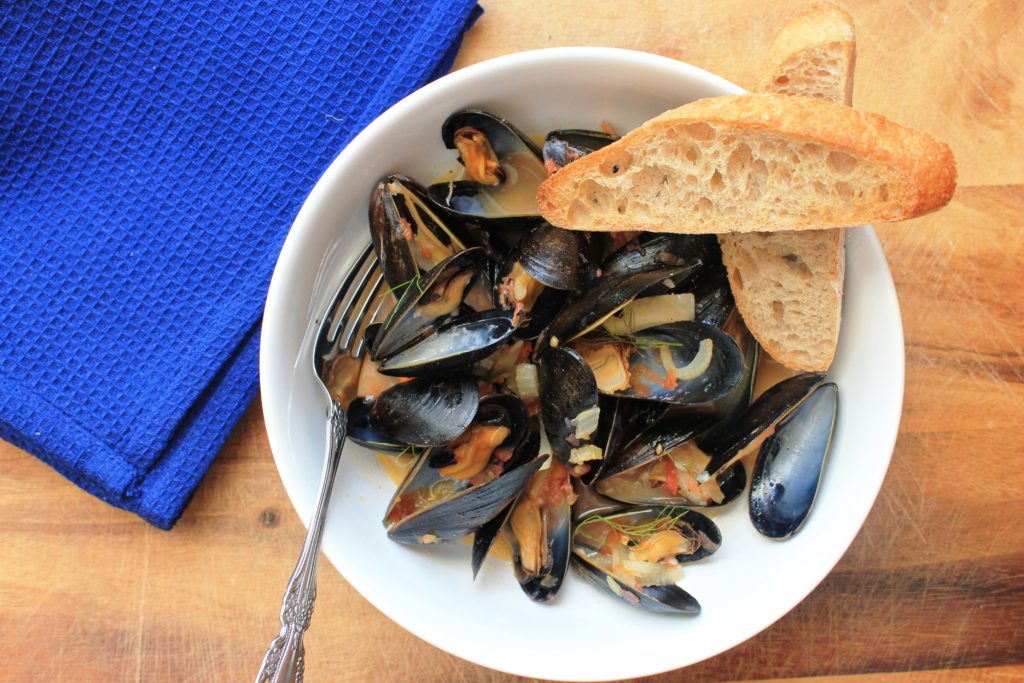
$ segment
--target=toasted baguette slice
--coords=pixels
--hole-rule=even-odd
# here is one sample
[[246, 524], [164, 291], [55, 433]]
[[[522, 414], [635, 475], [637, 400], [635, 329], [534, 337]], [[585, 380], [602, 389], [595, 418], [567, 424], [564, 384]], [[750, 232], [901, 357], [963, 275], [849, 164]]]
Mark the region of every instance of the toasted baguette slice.
[[849, 105], [852, 101], [853, 76], [855, 65], [855, 35], [852, 17], [843, 6], [835, 2], [817, 2], [793, 17], [782, 27], [771, 45], [761, 78], [759, 91], [818, 98]]
[[[845, 228], [795, 232], [728, 234], [718, 237], [736, 304], [751, 333], [771, 356], [792, 369], [807, 371], [827, 371], [836, 351], [840, 326], [845, 265]], [[855, 57], [855, 35], [851, 15], [838, 3], [824, 2], [814, 4], [788, 21], [779, 31], [769, 51], [761, 81], [761, 91], [813, 97], [851, 105]]]
[[560, 227], [593, 231], [638, 230], [687, 233], [712, 233], [812, 229], [907, 219], [938, 209], [949, 201], [955, 187], [956, 171], [951, 149], [924, 133], [895, 124], [883, 117], [822, 100], [774, 94], [730, 95], [699, 100], [654, 118], [612, 144], [574, 162], [548, 178], [538, 189], [538, 206], [545, 219]]

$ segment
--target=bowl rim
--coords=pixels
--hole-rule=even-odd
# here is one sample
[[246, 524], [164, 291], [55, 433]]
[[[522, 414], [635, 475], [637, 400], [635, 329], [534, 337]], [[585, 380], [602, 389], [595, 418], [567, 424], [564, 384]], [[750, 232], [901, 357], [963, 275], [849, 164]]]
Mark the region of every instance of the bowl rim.
[[[280, 265], [294, 260], [301, 249], [304, 235], [313, 229], [314, 219], [331, 186], [339, 180], [351, 158], [359, 156], [363, 147], [423, 102], [448, 89], [458, 89], [464, 82], [506, 70], [556, 60], [607, 60], [629, 62], [641, 68], [671, 68], [686, 77], [713, 87], [724, 94], [745, 92], [730, 81], [692, 65], [667, 57], [634, 50], [603, 47], [555, 47], [503, 55], [461, 68], [414, 91], [382, 113], [354, 137], [335, 157], [316, 181], [297, 214], [282, 246], [269, 287], [261, 327], [260, 360], [261, 399], [268, 438], [276, 467], [290, 501], [304, 525], [308, 527], [315, 503], [298, 495], [297, 474], [289, 466], [287, 448], [287, 416], [278, 415], [269, 399], [286, 388], [272, 370], [274, 343], [273, 331], [281, 307], [295, 305], [286, 299], [286, 286]], [[741, 628], [734, 639], [689, 661], [672, 666], [641, 670], [628, 675], [635, 676], [653, 675], [706, 660], [736, 646], [765, 629], [794, 608], [832, 571], [856, 536], [873, 506], [890, 461], [898, 432], [904, 389], [904, 339], [895, 287], [886, 263], [885, 281], [877, 283], [890, 294], [895, 305], [895, 318], [886, 321], [893, 325], [900, 341], [898, 372], [892, 376], [898, 397], [895, 418], [877, 488], [856, 524], [856, 530], [821, 575], [807, 582], [792, 605], [769, 622], [749, 632]], [[424, 629], [408, 624], [376, 601], [367, 598], [368, 602], [390, 619], [422, 640], [473, 663], [494, 669], [496, 664], [462, 653], [455, 653]], [[884, 256], [876, 235], [870, 227], [860, 229], [870, 249], [877, 249]], [[535, 670], [529, 673], [498, 668], [519, 675], [538, 675]], [[562, 680], [599, 680], [592, 677]], [[340, 568], [332, 561], [344, 578], [351, 581]], [[362, 592], [355, 583], [350, 583], [356, 590]], [[621, 678], [620, 671], [613, 678]]]

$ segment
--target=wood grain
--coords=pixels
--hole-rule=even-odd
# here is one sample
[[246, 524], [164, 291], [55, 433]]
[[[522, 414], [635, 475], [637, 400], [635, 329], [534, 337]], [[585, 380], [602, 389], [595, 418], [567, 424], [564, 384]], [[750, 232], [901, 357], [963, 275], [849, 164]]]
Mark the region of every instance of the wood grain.
[[[1024, 448], [1024, 297], [1021, 272], [1024, 228], [1024, 31], [1024, 4], [1014, 2], [850, 0], [859, 42], [854, 104], [928, 131], [953, 146], [962, 184], [949, 208], [916, 221], [878, 228], [900, 297], [907, 344], [906, 391], [902, 425], [888, 477], [863, 529], [835, 570], [803, 603], [762, 634], [710, 661], [644, 681], [806, 680], [914, 683], [970, 680], [1001, 683], [1024, 679], [1024, 480], [1020, 455]], [[176, 528], [167, 534], [89, 497], [27, 454], [0, 443], [0, 652], [3, 681], [248, 681], [277, 622], [276, 608], [304, 532], [284, 493], [272, 463], [258, 402], [248, 411]], [[683, 59], [751, 88], [772, 33], [801, 3], [696, 2], [625, 0], [611, 3], [492, 0], [464, 43], [456, 68], [504, 53], [553, 45], [607, 45], [639, 49]], [[327, 564], [321, 570], [317, 617], [307, 639], [310, 681], [521, 681], [459, 660], [414, 638], [377, 612]]]

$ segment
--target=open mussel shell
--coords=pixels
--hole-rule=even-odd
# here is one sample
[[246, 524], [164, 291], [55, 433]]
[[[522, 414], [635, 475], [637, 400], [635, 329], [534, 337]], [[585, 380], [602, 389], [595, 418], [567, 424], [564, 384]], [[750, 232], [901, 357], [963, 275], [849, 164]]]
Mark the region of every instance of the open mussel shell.
[[374, 428], [370, 423], [369, 413], [372, 402], [365, 398], [357, 398], [348, 405], [347, 412], [347, 439], [364, 447], [376, 452], [391, 454], [398, 454], [407, 452], [411, 449], [409, 445], [396, 440]]
[[462, 238], [475, 246], [485, 246], [492, 259], [509, 255], [522, 237], [537, 226], [545, 222], [533, 207], [517, 207], [524, 210], [512, 210], [496, 201], [488, 189], [470, 181], [459, 180], [433, 184], [426, 189], [427, 197], [447, 223], [456, 226]]
[[459, 180], [433, 184], [426, 188], [426, 194], [436, 213], [444, 219], [468, 246], [482, 247], [493, 260], [503, 261], [513, 250], [524, 235], [545, 221], [531, 206], [528, 211], [512, 211], [496, 202], [487, 189], [472, 181]]
[[403, 543], [418, 544], [448, 541], [474, 532], [498, 515], [519, 493], [543, 462], [536, 452], [519, 448], [528, 427], [527, 411], [518, 398], [510, 395], [498, 395], [481, 399], [473, 426], [509, 428], [508, 434], [501, 443], [486, 453], [488, 460], [480, 465], [502, 462], [497, 450], [502, 449], [513, 451], [496, 479], [482, 470], [473, 476], [464, 471], [457, 475], [448, 466], [457, 464], [451, 445], [431, 448], [422, 455], [401, 485], [388, 507], [385, 522], [390, 539]]
[[734, 308], [728, 319], [722, 327], [722, 331], [729, 335], [736, 343], [743, 356], [743, 372], [739, 381], [734, 388], [711, 403], [711, 411], [719, 421], [729, 422], [738, 418], [749, 406], [752, 399], [760, 353], [760, 347], [744, 323], [738, 309]]
[[551, 461], [548, 467], [537, 472], [520, 495], [510, 514], [507, 526], [507, 536], [513, 555], [513, 571], [524, 593], [534, 601], [546, 602], [554, 598], [559, 590], [568, 567], [571, 550], [571, 508], [568, 496], [571, 491], [568, 469], [556, 461]]
[[706, 415], [672, 411], [641, 431], [638, 435], [617, 451], [594, 486], [597, 492], [612, 499], [639, 505], [664, 505], [694, 507], [712, 507], [724, 505], [738, 498], [745, 488], [747, 477], [741, 463], [737, 463], [723, 471], [712, 481], [701, 482], [697, 475], [708, 457], [696, 444], [699, 437], [708, 427], [711, 419]]
[[633, 273], [621, 276], [599, 278], [592, 287], [569, 302], [558, 314], [538, 338], [534, 353], [537, 358], [548, 346], [564, 344], [592, 330], [643, 292], [659, 282], [672, 280], [680, 274], [680, 268], [665, 268]]
[[547, 135], [542, 149], [545, 166], [549, 173], [553, 173], [570, 163], [610, 144], [619, 138], [605, 131], [578, 129], [553, 130]]
[[754, 527], [762, 534], [770, 538], [785, 539], [796, 533], [807, 518], [816, 497], [832, 441], [838, 409], [838, 387], [828, 382], [819, 386], [794, 410], [776, 426], [775, 432], [765, 440], [761, 447], [755, 464], [749, 498], [749, 514]]
[[376, 431], [395, 441], [417, 446], [443, 446], [457, 437], [470, 426], [476, 414], [479, 398], [479, 391], [475, 381], [466, 377], [450, 378], [419, 378], [398, 384], [382, 392], [374, 399], [369, 412], [369, 423]]
[[[445, 146], [450, 149], [459, 149], [456, 138], [460, 130], [471, 129], [478, 131], [485, 136], [499, 163], [504, 164], [513, 154], [525, 152], [542, 161], [543, 157], [542, 151], [533, 141], [507, 120], [493, 113], [478, 109], [465, 109], [452, 113], [442, 125], [441, 134]], [[460, 151], [460, 162], [465, 164]]]
[[[696, 600], [672, 582], [678, 579], [678, 570], [672, 571], [671, 567], [703, 558], [715, 552], [721, 545], [722, 537], [717, 525], [701, 513], [683, 508], [661, 507], [634, 507], [610, 514], [589, 517], [578, 524], [573, 535], [573, 566], [591, 583], [629, 604], [659, 612], [681, 614], [697, 614], [700, 608]], [[675, 562], [667, 568], [661, 563], [665, 558], [652, 557], [648, 554], [665, 541], [664, 535], [669, 535], [669, 548], [657, 553], [672, 552], [670, 559]], [[644, 585], [644, 579], [653, 577], [662, 585]]]
[[[518, 496], [508, 504], [497, 515], [474, 532], [471, 556], [471, 567], [474, 580], [477, 575], [484, 561], [499, 533], [506, 523]], [[540, 449], [540, 431], [537, 419], [529, 420], [529, 426], [526, 435], [515, 449], [515, 453], [509, 463], [510, 468], [531, 460], [537, 457]]]
[[553, 455], [563, 463], [579, 464], [586, 461], [579, 456], [586, 454], [599, 421], [598, 391], [591, 369], [574, 350], [562, 348], [551, 348], [538, 361], [538, 372], [541, 406], [541, 418]]
[[824, 375], [820, 373], [803, 373], [789, 378], [769, 388], [741, 414], [731, 420], [718, 423], [699, 438], [700, 448], [711, 457], [705, 472], [714, 475], [735, 463], [758, 438], [763, 436], [776, 424], [807, 398], [814, 389], [823, 382]]
[[698, 615], [701, 610], [699, 602], [690, 594], [675, 584], [660, 586], [646, 586], [639, 590], [625, 585], [578, 555], [574, 553], [571, 565], [583, 579], [600, 590], [632, 606], [659, 613], [682, 615]]
[[455, 254], [441, 262], [421, 277], [406, 284], [399, 300], [384, 326], [376, 335], [370, 357], [375, 360], [386, 359], [420, 340], [457, 315], [464, 300], [478, 278], [485, 272], [486, 258], [480, 249], [469, 249]]
[[600, 448], [604, 456], [601, 460], [593, 462], [590, 470], [578, 478], [585, 485], [591, 485], [599, 478], [612, 457], [620, 452], [620, 447], [631, 440], [645, 427], [654, 422], [670, 408], [670, 404], [658, 402], [626, 399], [599, 393], [598, 402], [600, 412], [597, 430], [591, 442]]
[[617, 396], [687, 405], [707, 403], [725, 395], [738, 384], [744, 373], [744, 356], [733, 339], [718, 328], [695, 322], [679, 322], [648, 328], [629, 338], [598, 337], [581, 340], [574, 346], [595, 372], [599, 391]]
[[591, 527], [603, 525], [613, 528], [626, 537], [629, 545], [634, 545], [657, 532], [676, 531], [684, 540], [685, 549], [672, 557], [679, 563], [694, 562], [715, 553], [722, 544], [722, 533], [712, 519], [697, 511], [683, 507], [659, 505], [654, 506], [631, 506], [613, 513], [589, 516], [578, 524], [574, 533], [573, 546], [574, 551], [584, 553], [588, 552], [597, 553], [601, 550], [598, 543], [604, 532], [593, 534], [587, 532]]
[[[443, 495], [420, 509], [390, 524], [386, 516], [385, 521], [389, 538], [400, 543], [419, 545], [455, 540], [475, 531], [499, 514], [508, 503], [517, 496], [533, 474], [540, 468], [544, 458], [537, 457], [491, 481], [480, 485], [445, 490], [443, 485], [434, 485], [439, 481], [445, 481], [427, 462], [430, 456], [430, 451], [424, 453], [407, 478], [408, 486], [403, 483], [388, 509], [388, 517], [396, 506], [401, 504], [401, 496], [428, 487], [435, 491], [440, 489]], [[434, 484], [423, 483], [425, 474], [435, 477]]]
[[379, 260], [386, 282], [393, 288], [401, 286], [456, 252], [465, 249], [465, 244], [453, 231], [428, 199], [425, 188], [406, 176], [391, 175], [378, 182], [370, 196], [369, 215], [373, 248]]
[[437, 331], [427, 336], [420, 341], [388, 357], [380, 363], [378, 370], [381, 374], [399, 376], [422, 376], [469, 365], [489, 355], [511, 337], [514, 330], [511, 312], [496, 309], [462, 316], [441, 325]]

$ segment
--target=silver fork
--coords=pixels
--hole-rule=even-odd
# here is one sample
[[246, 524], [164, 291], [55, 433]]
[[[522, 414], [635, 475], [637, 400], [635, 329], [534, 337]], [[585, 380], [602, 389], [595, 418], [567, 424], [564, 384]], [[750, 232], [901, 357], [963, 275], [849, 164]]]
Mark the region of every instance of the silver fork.
[[367, 246], [351, 268], [322, 319], [311, 324], [318, 326], [311, 356], [314, 373], [329, 405], [329, 443], [323, 469], [319, 496], [299, 558], [286, 589], [280, 614], [281, 632], [271, 642], [265, 654], [256, 678], [257, 683], [302, 682], [304, 669], [303, 635], [309, 625], [316, 595], [316, 574], [323, 529], [335, 477], [346, 436], [347, 421], [346, 406], [334, 398], [328, 388], [325, 368], [330, 361], [347, 352], [354, 359], [362, 355], [364, 345], [361, 333], [365, 323], [376, 316], [380, 307], [374, 305], [383, 283], [380, 266], [371, 248]]

